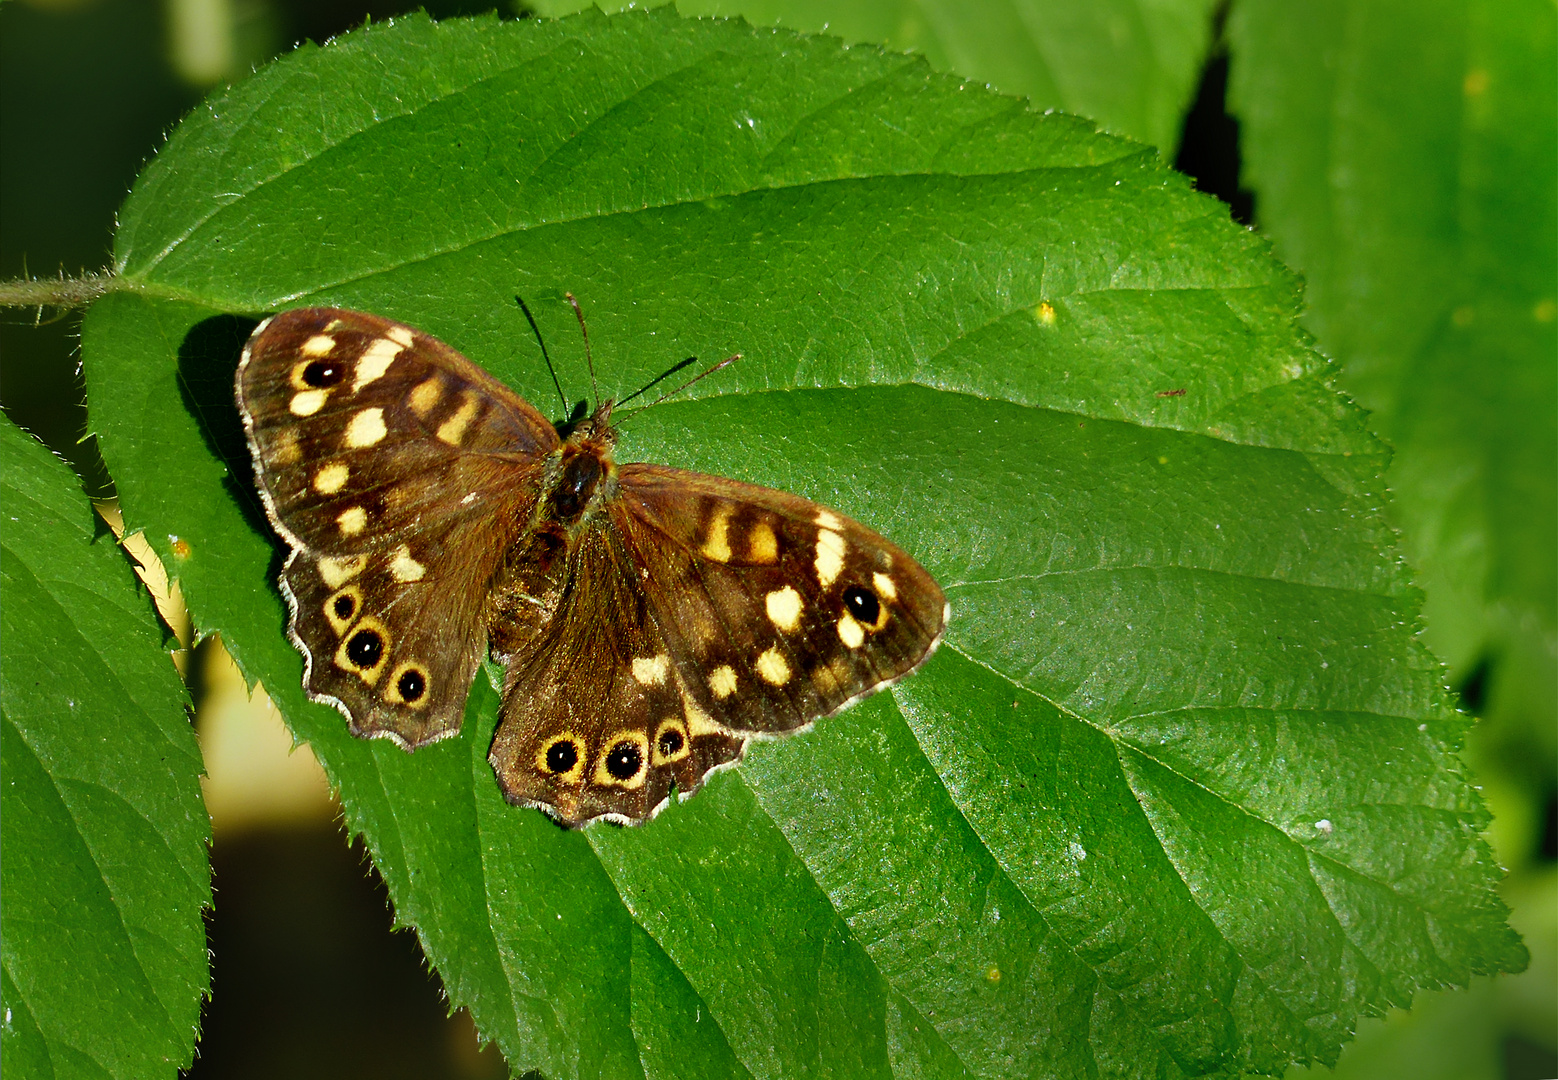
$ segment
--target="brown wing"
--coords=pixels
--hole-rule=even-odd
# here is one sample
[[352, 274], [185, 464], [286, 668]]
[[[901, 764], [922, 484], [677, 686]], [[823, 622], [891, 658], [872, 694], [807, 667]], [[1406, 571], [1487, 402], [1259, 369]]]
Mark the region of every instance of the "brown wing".
[[636, 825], [663, 807], [672, 790], [690, 795], [714, 768], [738, 760], [751, 736], [799, 729], [906, 675], [927, 658], [944, 630], [947, 603], [935, 582], [907, 553], [855, 522], [806, 500], [768, 489], [657, 466], [626, 465], [596, 519], [585, 526], [568, 558], [555, 615], [512, 656], [491, 761], [509, 801], [542, 809], [568, 825], [580, 825], [600, 817]]
[[739, 758], [746, 740], [715, 725], [687, 692], [680, 667], [670, 662], [664, 635], [652, 617], [647, 590], [659, 586], [646, 580], [618, 534], [598, 521], [586, 527], [570, 555], [554, 614], [534, 635], [523, 639], [509, 660], [500, 722], [489, 757], [508, 801], [540, 809], [573, 827], [603, 817], [625, 824], [639, 824], [666, 803], [673, 786], [684, 795], [697, 790], [710, 770]]
[[267, 513], [292, 550], [281, 582], [292, 608], [288, 632], [305, 654], [309, 696], [340, 707], [358, 735], [387, 736], [411, 748], [458, 731], [468, 686], [485, 644], [487, 584], [538, 494], [541, 461], [559, 444], [554, 429], [535, 409], [459, 354], [426, 334], [377, 316], [334, 309], [299, 309], [280, 314], [257, 327], [237, 369], [237, 395]]
[[945, 628], [948, 604], [938, 584], [913, 558], [885, 538], [841, 514], [792, 494], [656, 465], [633, 464], [620, 467], [618, 496], [609, 503], [613, 520], [652, 582], [651, 615], [665, 636], [672, 659], [697, 702], [720, 726], [741, 733], [789, 732], [831, 714], [910, 673], [932, 654]]

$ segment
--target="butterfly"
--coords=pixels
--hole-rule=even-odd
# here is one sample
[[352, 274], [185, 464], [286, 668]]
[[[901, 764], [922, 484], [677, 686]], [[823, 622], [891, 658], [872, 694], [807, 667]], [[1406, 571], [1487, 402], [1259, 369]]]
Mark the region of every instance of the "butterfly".
[[485, 655], [504, 667], [500, 718], [488, 755], [504, 797], [574, 827], [599, 819], [634, 825], [698, 790], [711, 772], [739, 761], [751, 739], [801, 730], [913, 672], [935, 650], [948, 620], [948, 605], [935, 580], [903, 550], [847, 516], [790, 493], [660, 465], [616, 463], [610, 399], [576, 425], [554, 425], [524, 399], [445, 343], [412, 327], [376, 315], [331, 308], [303, 308], [278, 313], [255, 328], [237, 366], [236, 395], [266, 513], [290, 551], [279, 584], [290, 608], [288, 634], [305, 659], [304, 691], [343, 712], [354, 736], [389, 738], [409, 751], [458, 733], [472, 680]]

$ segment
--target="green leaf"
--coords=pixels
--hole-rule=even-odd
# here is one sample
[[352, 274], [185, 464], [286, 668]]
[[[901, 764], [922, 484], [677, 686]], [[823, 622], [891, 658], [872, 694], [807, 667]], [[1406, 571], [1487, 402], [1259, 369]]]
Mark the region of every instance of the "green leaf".
[[[1061, 109], [1092, 118], [1109, 131], [1148, 142], [1171, 155], [1179, 140], [1183, 113], [1192, 101], [1213, 28], [1214, 1], [1198, 0], [1144, 3], [1139, 0], [1095, 0], [1085, 4], [1056, 0], [810, 0], [676, 0], [684, 16], [740, 16], [757, 25], [835, 35], [850, 43], [876, 44], [923, 54], [934, 69], [956, 74], [1029, 99], [1037, 109]], [[571, 14], [592, 6], [582, 0], [538, 0], [528, 5], [547, 17]], [[606, 0], [607, 12], [631, 8], [631, 0]]]
[[199, 789], [201, 759], [185, 709], [183, 687], [156, 630], [155, 612], [113, 537], [100, 524], [69, 468], [8, 421], [0, 422], [0, 585], [5, 596], [0, 608], [0, 769], [3, 785], [0, 887], [4, 900], [0, 1042], [9, 1076], [171, 1077], [191, 1061], [201, 1002], [210, 987], [202, 912], [212, 901], [205, 847], [210, 827]]
[[1230, 27], [1234, 50], [1231, 88], [1243, 123], [1247, 167], [1263, 226], [1309, 282], [1309, 323], [1325, 348], [1345, 363], [1345, 384], [1373, 413], [1372, 424], [1398, 450], [1389, 475], [1406, 547], [1427, 591], [1427, 636], [1460, 676], [1491, 655], [1489, 715], [1520, 724], [1536, 749], [1525, 753], [1550, 785], [1558, 676], [1558, 313], [1554, 289], [1558, 266], [1558, 19], [1544, 0], [1335, 3], [1302, 9], [1260, 1], [1237, 5]]
[[[121, 213], [118, 262], [135, 286], [93, 307], [82, 340], [94, 422], [128, 515], [164, 552], [202, 629], [215, 630], [318, 754], [448, 991], [518, 1068], [553, 1076], [808, 1075], [1223, 1075], [1333, 1058], [1359, 1015], [1524, 959], [1490, 887], [1498, 874], [1478, 834], [1487, 819], [1454, 754], [1464, 723], [1445, 701], [1439, 666], [1414, 636], [1417, 604], [1381, 513], [1383, 453], [1296, 327], [1297, 285], [1254, 238], [1140, 147], [930, 71], [923, 61], [731, 22], [686, 21], [667, 11], [549, 21], [402, 21], [301, 50], [212, 101], [173, 135]], [[642, 828], [569, 831], [503, 803], [486, 760], [500, 672], [477, 676], [461, 736], [414, 754], [349, 738], [339, 713], [305, 702], [274, 579], [280, 553], [257, 504], [230, 383], [250, 314], [308, 301], [370, 309], [432, 331], [549, 410], [553, 391], [512, 294], [530, 299], [570, 390], [588, 385], [565, 290], [581, 297], [605, 394], [634, 388], [685, 355], [745, 358], [627, 425], [618, 455], [735, 476], [820, 499], [892, 536], [939, 577], [954, 612], [944, 648], [918, 675], [804, 736], [756, 746], [746, 762]]]

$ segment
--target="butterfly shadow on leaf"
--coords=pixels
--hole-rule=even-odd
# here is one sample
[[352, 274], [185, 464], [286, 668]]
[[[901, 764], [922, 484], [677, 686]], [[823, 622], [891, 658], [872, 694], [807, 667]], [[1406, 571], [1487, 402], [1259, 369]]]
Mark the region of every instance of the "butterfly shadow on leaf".
[[[202, 321], [191, 328], [178, 349], [178, 381], [183, 404], [197, 424], [209, 450], [228, 469], [224, 485], [256, 534], [269, 537], [271, 528], [256, 490], [252, 460], [233, 394], [234, 377], [243, 346], [258, 323], [257, 319], [223, 314]], [[272, 580], [279, 573], [284, 555], [278, 548], [271, 569]]]

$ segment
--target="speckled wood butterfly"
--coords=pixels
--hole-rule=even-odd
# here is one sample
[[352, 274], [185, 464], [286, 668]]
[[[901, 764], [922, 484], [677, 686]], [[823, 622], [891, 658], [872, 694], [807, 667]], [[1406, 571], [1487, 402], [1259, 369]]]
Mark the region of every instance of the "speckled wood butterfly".
[[506, 667], [500, 720], [489, 754], [504, 796], [574, 827], [599, 818], [635, 825], [657, 813], [674, 789], [686, 797], [713, 771], [739, 760], [750, 738], [802, 729], [913, 671], [935, 649], [948, 619], [944, 594], [929, 574], [898, 547], [843, 515], [788, 493], [658, 465], [615, 463], [611, 400], [565, 435], [516, 394], [447, 345], [406, 325], [355, 311], [310, 307], [284, 312], [257, 326], [237, 367], [237, 396], [267, 513], [291, 551], [279, 584], [291, 607], [289, 634], [305, 658], [304, 688], [312, 699], [339, 707], [358, 737], [388, 737], [409, 750], [457, 733], [471, 681], [485, 651]]

